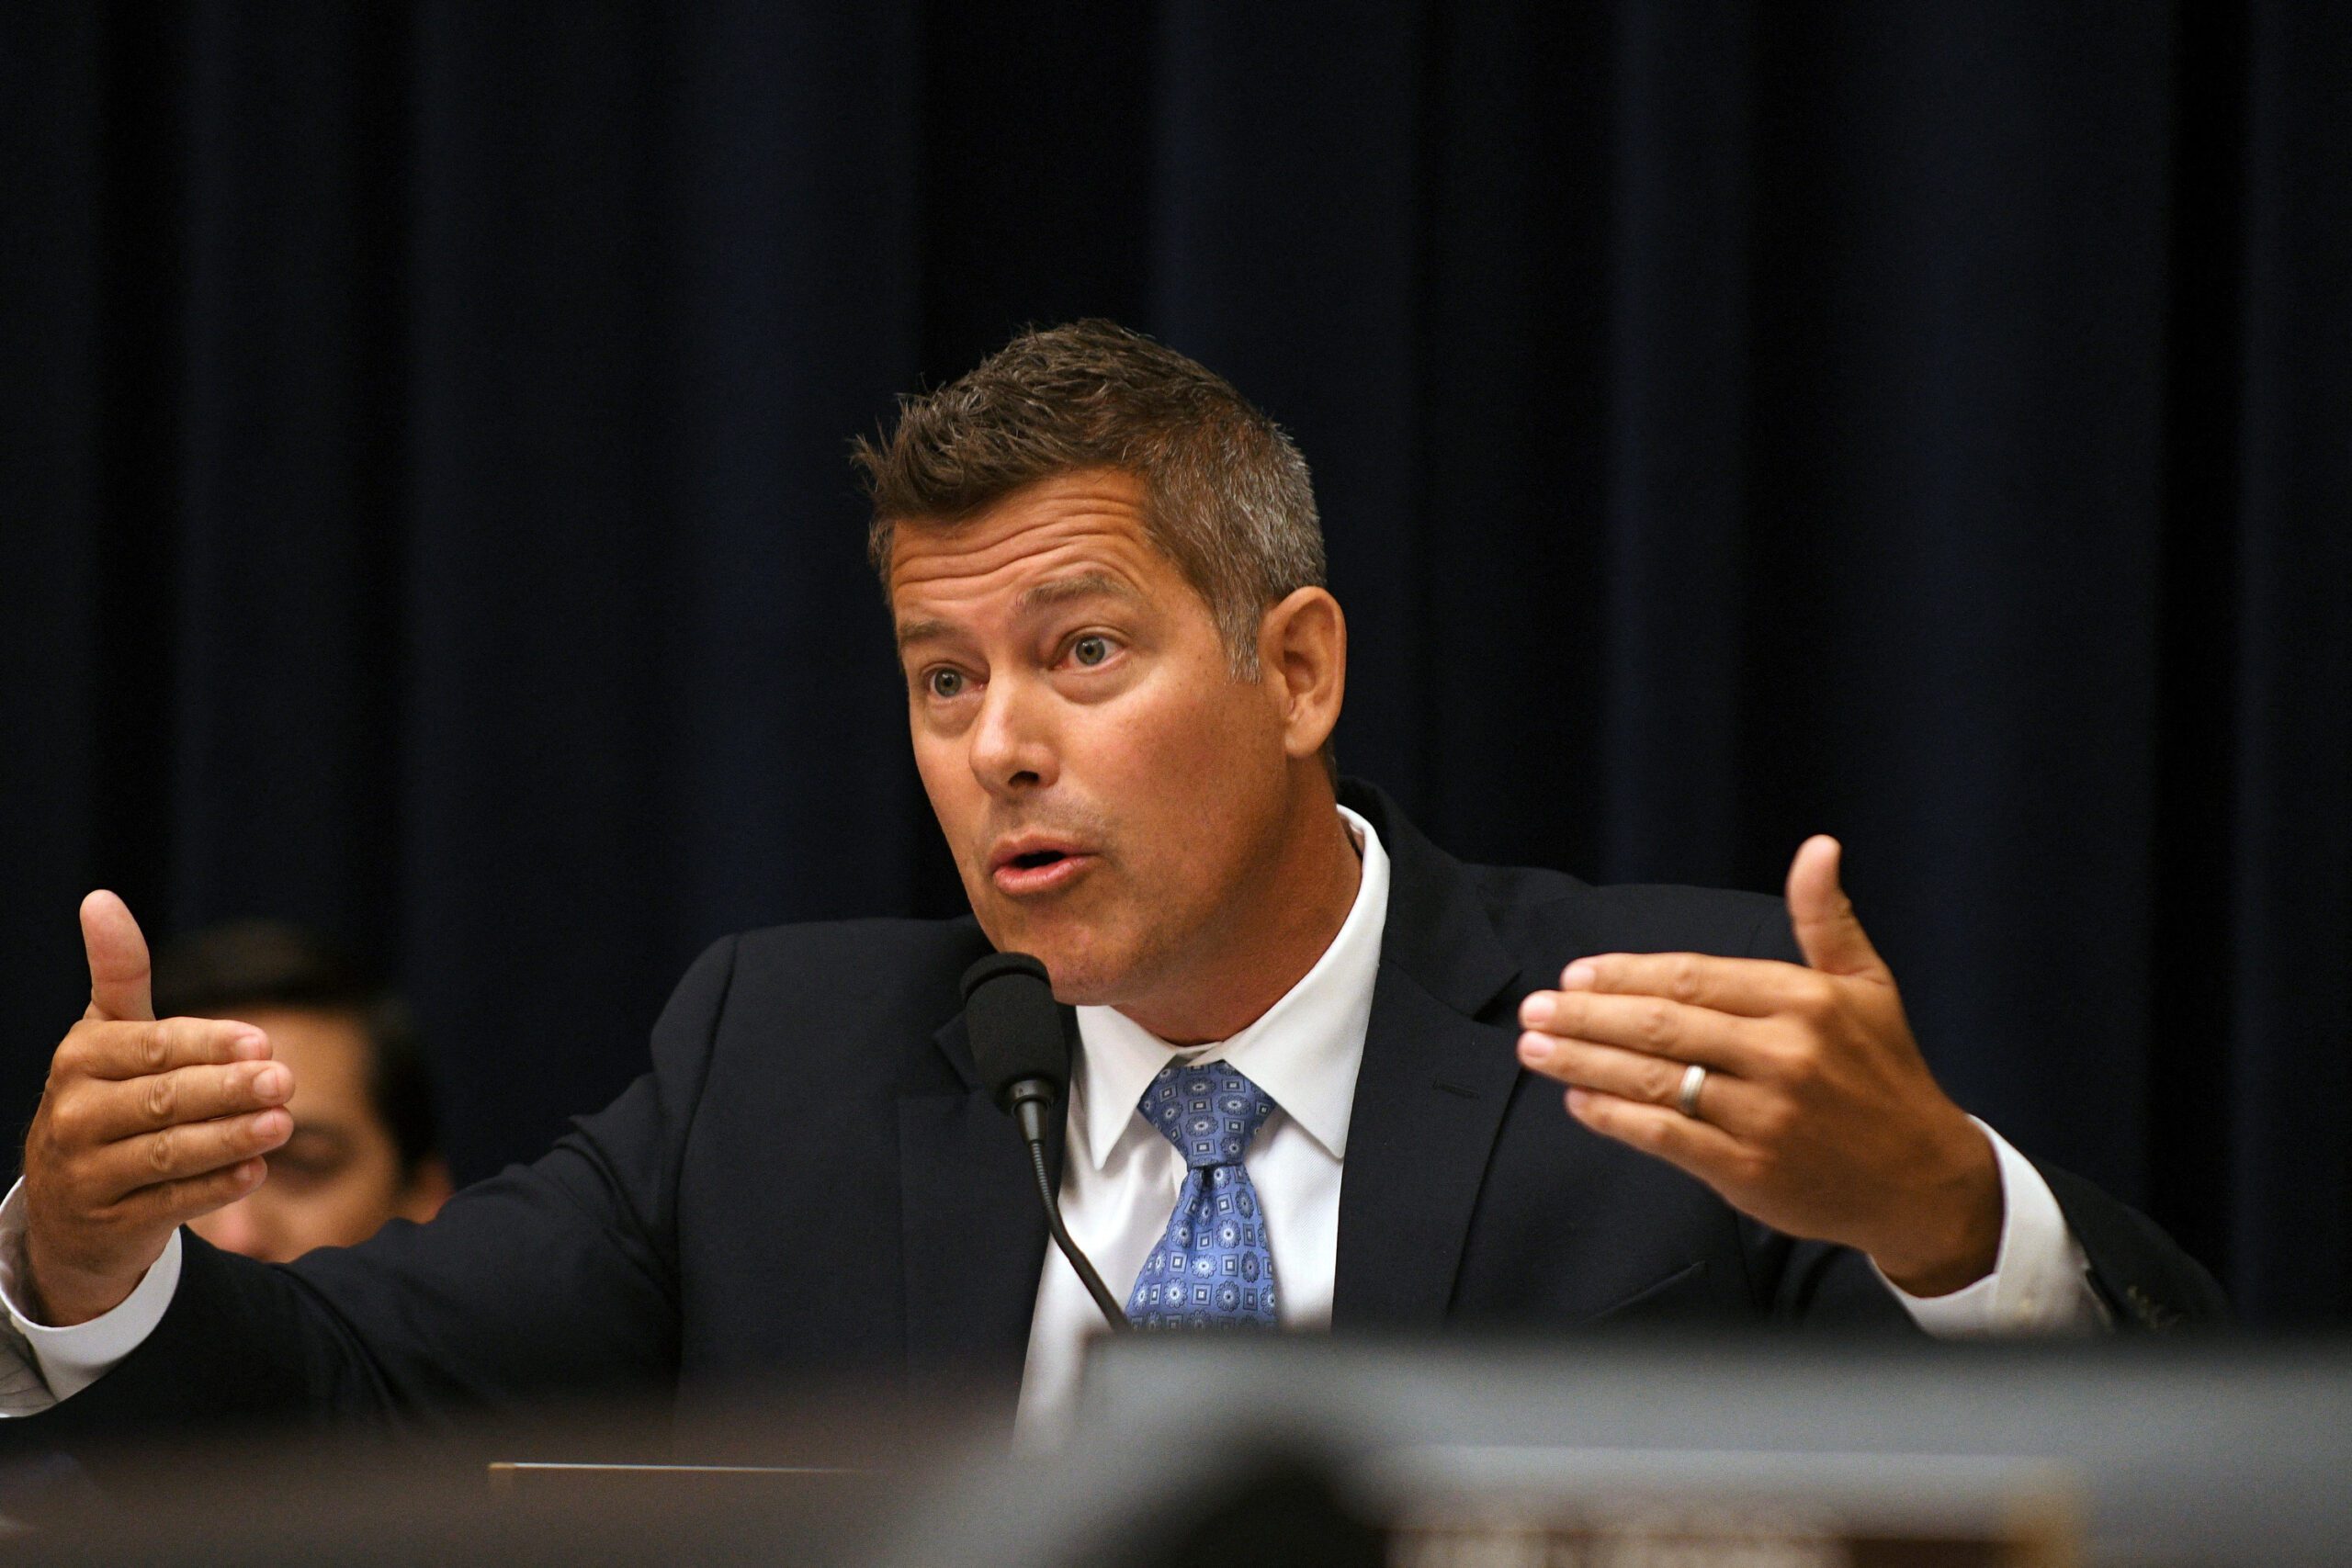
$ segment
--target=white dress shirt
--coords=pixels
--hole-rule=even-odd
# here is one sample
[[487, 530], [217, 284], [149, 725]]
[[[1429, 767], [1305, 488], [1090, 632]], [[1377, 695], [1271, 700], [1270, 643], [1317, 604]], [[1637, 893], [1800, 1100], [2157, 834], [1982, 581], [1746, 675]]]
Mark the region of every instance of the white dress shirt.
[[[1307, 974], [1259, 1019], [1226, 1042], [1181, 1050], [1165, 1043], [1112, 1008], [1076, 1008], [1080, 1044], [1072, 1075], [1060, 1203], [1073, 1238], [1122, 1302], [1168, 1225], [1187, 1167], [1175, 1146], [1136, 1110], [1145, 1089], [1170, 1062], [1221, 1061], [1250, 1078], [1276, 1106], [1251, 1142], [1243, 1162], [1258, 1192], [1284, 1327], [1328, 1327], [1334, 1285], [1340, 1194], [1355, 1083], [1368, 1026], [1388, 904], [1389, 860], [1369, 823], [1340, 807], [1362, 854], [1360, 888], [1338, 935]], [[1074, 1402], [1086, 1340], [1107, 1330], [1099, 1309], [1058, 1249], [1048, 1248], [1035, 1310], [1016, 1428], [1026, 1438], [1057, 1432]]]
[[[1178, 1050], [1110, 1008], [1077, 1008], [1080, 1048], [1069, 1093], [1061, 1205], [1072, 1235], [1121, 1301], [1167, 1226], [1186, 1168], [1174, 1145], [1136, 1112], [1143, 1090], [1170, 1061], [1223, 1061], [1253, 1080], [1276, 1104], [1244, 1159], [1261, 1202], [1285, 1328], [1327, 1327], [1332, 1305], [1340, 1198], [1355, 1083], [1364, 1043], [1388, 906], [1389, 860], [1370, 823], [1340, 807], [1363, 859], [1360, 889], [1338, 936], [1305, 976], [1255, 1022], [1224, 1042]], [[1963, 1290], [1936, 1298], [1916, 1298], [1888, 1284], [1921, 1327], [1939, 1337], [2081, 1331], [2103, 1326], [2107, 1314], [2088, 1284], [2087, 1263], [2041, 1174], [1987, 1126], [2002, 1176], [2006, 1211], [1995, 1272]], [[0, 1297], [8, 1327], [0, 1337], [0, 1416], [33, 1414], [89, 1386], [148, 1337], [171, 1303], [180, 1272], [182, 1244], [176, 1232], [134, 1292], [108, 1314], [69, 1328], [40, 1325], [25, 1312], [18, 1280], [25, 1221], [19, 1182], [0, 1203]], [[1016, 1428], [1024, 1441], [1052, 1441], [1074, 1406], [1086, 1341], [1105, 1330], [1098, 1308], [1057, 1248], [1047, 1247], [1035, 1309]]]
[[20, 1178], [0, 1205], [0, 1300], [5, 1302], [8, 1334], [0, 1337], [0, 1416], [36, 1414], [87, 1387], [140, 1346], [159, 1324], [175, 1292], [182, 1265], [183, 1243], [177, 1229], [169, 1237], [162, 1254], [128, 1297], [107, 1314], [79, 1325], [58, 1328], [38, 1323], [21, 1307], [26, 1292], [18, 1283], [26, 1224]]

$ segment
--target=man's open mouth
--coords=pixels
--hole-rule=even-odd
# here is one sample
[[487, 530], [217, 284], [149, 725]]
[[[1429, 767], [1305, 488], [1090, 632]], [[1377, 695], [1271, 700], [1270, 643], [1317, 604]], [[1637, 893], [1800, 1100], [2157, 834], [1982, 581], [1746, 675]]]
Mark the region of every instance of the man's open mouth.
[[1052, 892], [1080, 873], [1092, 857], [1089, 852], [1067, 843], [1031, 841], [999, 850], [990, 859], [990, 878], [1000, 891], [1011, 897]]

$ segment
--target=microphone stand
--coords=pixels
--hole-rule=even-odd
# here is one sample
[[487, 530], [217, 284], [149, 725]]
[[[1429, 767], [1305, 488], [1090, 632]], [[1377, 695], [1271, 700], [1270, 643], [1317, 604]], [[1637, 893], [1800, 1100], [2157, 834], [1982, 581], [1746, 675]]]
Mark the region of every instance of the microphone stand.
[[1011, 1089], [1012, 1109], [1029, 1150], [1033, 1170], [1052, 1239], [1080, 1279], [1114, 1333], [1126, 1333], [1134, 1328], [1117, 1298], [1109, 1291], [1093, 1266], [1070, 1235], [1060, 1211], [1057, 1194], [1050, 1176], [1045, 1145], [1046, 1134], [1046, 1116], [1057, 1100], [1057, 1087], [1045, 1077], [1030, 1077], [1015, 1083]]

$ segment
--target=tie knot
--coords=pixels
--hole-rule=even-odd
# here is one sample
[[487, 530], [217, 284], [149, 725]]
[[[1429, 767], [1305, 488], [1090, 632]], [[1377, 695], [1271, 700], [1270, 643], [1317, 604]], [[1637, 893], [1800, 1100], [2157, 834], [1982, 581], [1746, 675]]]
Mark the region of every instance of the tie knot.
[[1191, 1170], [1238, 1165], [1255, 1134], [1273, 1109], [1273, 1102], [1245, 1075], [1222, 1063], [1195, 1066], [1172, 1065], [1161, 1070], [1140, 1098], [1138, 1111], [1177, 1148]]

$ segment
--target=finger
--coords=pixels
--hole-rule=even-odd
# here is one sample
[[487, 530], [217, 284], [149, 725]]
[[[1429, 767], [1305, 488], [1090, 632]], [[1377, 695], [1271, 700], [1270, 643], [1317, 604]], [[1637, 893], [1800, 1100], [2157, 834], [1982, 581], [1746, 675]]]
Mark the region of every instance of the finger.
[[1786, 883], [1786, 898], [1794, 934], [1809, 965], [1829, 975], [1892, 978], [1885, 965], [1865, 933], [1839, 881], [1842, 849], [1837, 839], [1816, 834], [1802, 844], [1792, 861]]
[[1610, 953], [1577, 959], [1564, 970], [1560, 987], [1565, 990], [1655, 997], [1743, 1017], [1766, 1017], [1788, 1010], [1802, 998], [1804, 987], [1816, 985], [1799, 965], [1771, 960], [1722, 957], [1690, 953]]
[[185, 1018], [149, 1022], [81, 1026], [74, 1038], [76, 1064], [88, 1077], [124, 1081], [201, 1065], [220, 1065], [266, 1058], [269, 1053], [266, 1034], [254, 1026], [235, 1021]]
[[267, 1176], [267, 1162], [257, 1156], [202, 1175], [153, 1184], [125, 1196], [115, 1206], [119, 1218], [134, 1224], [181, 1224], [216, 1211], [244, 1197], [262, 1185]]
[[125, 1081], [93, 1084], [88, 1091], [91, 1103], [85, 1113], [86, 1136], [94, 1143], [107, 1143], [182, 1123], [204, 1122], [283, 1104], [294, 1089], [291, 1069], [276, 1062], [186, 1067]]
[[151, 967], [147, 945], [139, 926], [121, 898], [108, 890], [91, 892], [80, 905], [80, 918], [91, 982], [91, 998], [86, 1017], [120, 1021], [154, 1020], [151, 996]]
[[143, 1187], [204, 1175], [266, 1153], [283, 1145], [292, 1132], [292, 1117], [283, 1108], [273, 1109], [210, 1122], [178, 1124], [106, 1145], [94, 1169], [93, 1184], [110, 1202]]
[[1522, 1001], [1519, 1015], [1523, 1025], [1547, 1034], [1603, 1043], [1752, 1076], [1766, 1067], [1764, 1043], [1749, 1036], [1759, 1026], [1753, 1021], [1648, 996], [1612, 996], [1586, 991], [1534, 992]]
[[1707, 1122], [1683, 1116], [1679, 1111], [1583, 1089], [1571, 1089], [1566, 1097], [1569, 1112], [1590, 1130], [1663, 1159], [1718, 1189], [1736, 1182], [1747, 1159], [1745, 1146], [1729, 1133]]
[[[1523, 1065], [1571, 1087], [1597, 1090], [1616, 1098], [1670, 1108], [1679, 1114], [1679, 1097], [1689, 1063], [1532, 1032], [1521, 1037], [1519, 1055]], [[1762, 1105], [1757, 1086], [1727, 1072], [1709, 1071], [1701, 1092], [1699, 1117], [1738, 1136], [1756, 1129]]]

